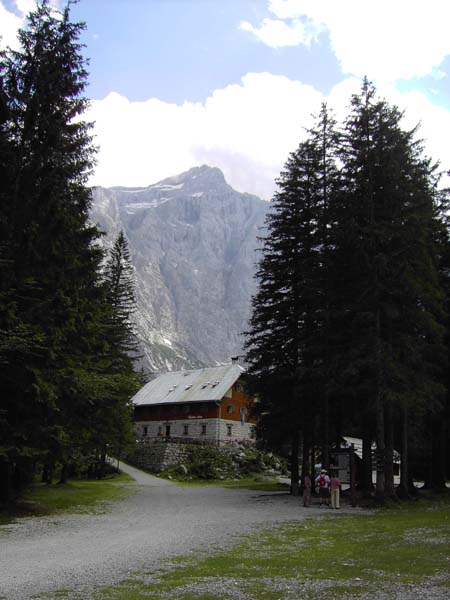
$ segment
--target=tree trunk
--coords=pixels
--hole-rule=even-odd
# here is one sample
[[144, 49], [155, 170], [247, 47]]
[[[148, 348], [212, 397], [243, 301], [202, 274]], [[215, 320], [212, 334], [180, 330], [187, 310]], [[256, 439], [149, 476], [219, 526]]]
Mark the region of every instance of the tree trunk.
[[315, 433], [316, 429], [316, 419], [312, 416], [310, 420], [310, 450], [311, 472], [310, 474], [312, 479], [315, 477], [315, 469], [317, 450], [316, 442], [317, 442]]
[[337, 450], [341, 447], [343, 440], [344, 433], [342, 426], [342, 407], [340, 401], [335, 403], [335, 410], [333, 411], [334, 417], [334, 437]]
[[11, 492], [11, 470], [9, 461], [5, 460], [0, 461], [0, 504], [6, 504], [10, 500]]
[[[376, 497], [379, 502], [384, 502], [385, 496], [385, 470], [384, 466], [385, 462], [385, 451], [384, 440], [381, 439], [381, 434], [377, 433], [377, 441], [376, 476], [376, 488], [375, 493]], [[378, 419], [379, 424], [377, 428], [380, 427], [380, 422], [382, 422], [382, 418]]]
[[382, 371], [381, 346], [381, 333], [380, 314], [378, 309], [376, 315], [376, 345], [375, 352], [376, 366], [377, 374], [376, 372], [375, 411], [376, 435], [377, 459], [376, 470], [376, 497], [379, 502], [384, 502], [385, 494], [385, 438], [384, 415], [384, 406], [382, 390], [383, 388], [382, 382], [383, 378]]
[[322, 426], [322, 437], [321, 441], [322, 461], [322, 465], [325, 469], [329, 470], [330, 463], [329, 452], [329, 409], [328, 394], [324, 393], [323, 403]]
[[409, 495], [409, 479], [408, 456], [408, 411], [406, 406], [403, 406], [401, 411], [402, 425], [402, 433], [401, 437], [402, 441], [400, 470], [400, 484], [397, 490], [398, 495], [403, 498], [407, 498]]
[[105, 476], [106, 464], [106, 449], [104, 448], [101, 453], [100, 460], [98, 478], [100, 479], [104, 477]]
[[50, 462], [46, 462], [44, 465], [43, 469], [42, 478], [42, 482], [48, 484], [46, 485], [51, 485], [53, 481], [54, 468], [54, 464]]
[[291, 494], [297, 497], [300, 493], [299, 478], [299, 453], [300, 437], [298, 428], [296, 428], [292, 435], [291, 450]]
[[364, 493], [368, 495], [373, 491], [372, 472], [372, 440], [371, 429], [368, 423], [369, 419], [366, 415], [365, 420], [365, 424], [362, 441], [362, 469], [360, 486]]
[[304, 424], [303, 427], [303, 432], [302, 439], [303, 437], [302, 460], [302, 479], [307, 474], [311, 475], [311, 449], [310, 434], [308, 425]]
[[388, 402], [385, 411], [385, 432], [386, 436], [385, 441], [386, 446], [385, 451], [385, 495], [388, 497], [393, 497], [395, 492], [394, 487], [394, 466], [393, 462], [394, 450], [393, 446], [394, 442], [394, 428], [392, 411], [392, 407]]
[[59, 483], [62, 484], [63, 484], [67, 483], [67, 479], [68, 471], [67, 463], [64, 462], [62, 465], [61, 470]]
[[446, 451], [445, 436], [446, 425], [444, 415], [440, 415], [440, 417], [433, 419], [432, 434], [431, 463], [431, 472], [432, 474], [431, 487], [437, 491], [446, 490], [446, 466], [445, 455]]

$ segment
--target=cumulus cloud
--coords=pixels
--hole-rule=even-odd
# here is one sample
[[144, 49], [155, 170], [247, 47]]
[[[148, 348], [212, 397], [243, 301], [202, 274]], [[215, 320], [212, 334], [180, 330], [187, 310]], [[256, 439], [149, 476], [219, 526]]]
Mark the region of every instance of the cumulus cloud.
[[[132, 102], [113, 91], [102, 100], [94, 100], [85, 119], [95, 121], [94, 131], [99, 148], [98, 163], [91, 181], [93, 185], [111, 186], [116, 185], [145, 186], [203, 163], [221, 168], [230, 184], [237, 189], [270, 198], [275, 188], [274, 182], [291, 151], [295, 150], [312, 121], [311, 114], [319, 112], [321, 102], [327, 101], [339, 120], [345, 118], [351, 94], [359, 90], [363, 73], [373, 76], [364, 59], [368, 54], [385, 56], [384, 44], [392, 48], [379, 23], [366, 6], [370, 3], [351, 0], [317, 2], [312, 0], [271, 0], [270, 7], [274, 18], [295, 31], [291, 39], [308, 44], [322, 27], [328, 27], [333, 47], [348, 71], [357, 75], [344, 78], [326, 97], [313, 87], [283, 76], [266, 73], [248, 73], [237, 83], [216, 90], [201, 103], [171, 104], [152, 97], [144, 102]], [[405, 126], [412, 127], [421, 122], [420, 134], [426, 141], [427, 152], [447, 168], [448, 144], [450, 137], [450, 112], [433, 104], [419, 92], [400, 93], [387, 77], [377, 84], [380, 94], [406, 111]], [[405, 73], [407, 62], [417, 69], [416, 55], [421, 53], [428, 34], [427, 22], [424, 16], [420, 35], [417, 27], [414, 43], [409, 39], [412, 35], [399, 26], [398, 40], [409, 38], [402, 51], [388, 58], [394, 63], [392, 73]], [[445, 23], [446, 3], [429, 0], [426, 13], [435, 13], [435, 26], [430, 33], [437, 42], [424, 49], [424, 65], [437, 64], [446, 47], [441, 33]], [[7, 10], [0, 0], [0, 32], [4, 37], [4, 44], [13, 44], [18, 26], [23, 25], [25, 14], [34, 6], [34, 0], [16, 0], [16, 13]], [[419, 11], [414, 0], [410, 0], [403, 23], [419, 23]], [[396, 15], [395, 24], [400, 22], [397, 5], [405, 6], [403, 0], [398, 0], [389, 7], [389, 15]], [[280, 29], [274, 28], [270, 34], [273, 45], [278, 42]], [[384, 15], [388, 10], [386, 0], [380, 0], [376, 5]], [[348, 17], [350, 7], [354, 7], [352, 23]], [[362, 33], [352, 31], [363, 22]], [[363, 18], [364, 7], [369, 11]], [[382, 69], [382, 60], [377, 67]]]
[[240, 29], [247, 31], [253, 34], [267, 45], [274, 48], [286, 46], [294, 46], [302, 44], [310, 46], [313, 39], [317, 38], [320, 28], [312, 28], [298, 19], [296, 19], [289, 23], [282, 20], [274, 19], [264, 19], [260, 27], [255, 27], [250, 23], [246, 21], [241, 22]]
[[[343, 72], [361, 77], [367, 75], [378, 82], [387, 82], [403, 78], [421, 77], [431, 73], [450, 53], [450, 37], [447, 32], [450, 19], [450, 3], [439, 0], [428, 0], [427, 4], [420, 0], [380, 0], [376, 1], [346, 0], [275, 0], [269, 0], [268, 7], [275, 19], [265, 19], [259, 27], [248, 23], [245, 28], [267, 44], [273, 46], [291, 45], [296, 38], [298, 44], [308, 44], [323, 28], [329, 32], [331, 47], [341, 65]], [[298, 33], [299, 19], [306, 23], [303, 38]], [[280, 35], [267, 35], [275, 29]]]
[[[432, 104], [424, 95], [417, 91], [411, 91], [407, 93], [400, 93], [395, 87], [391, 86], [384, 91], [389, 101], [395, 104], [402, 110], [404, 110], [403, 126], [407, 129], [412, 129], [419, 125], [416, 138], [424, 140], [426, 154], [431, 157], [434, 161], [439, 161], [442, 170], [448, 171], [450, 168], [450, 161], [448, 147], [448, 141], [450, 138], [450, 112], [441, 106]], [[446, 176], [445, 181], [445, 185], [450, 185], [450, 182]]]
[[15, 0], [15, 4], [20, 13], [26, 16], [27, 15], [32, 11], [35, 10], [37, 4], [36, 0]]
[[23, 25], [24, 19], [23, 12], [20, 17], [14, 13], [7, 10], [4, 5], [0, 1], [0, 49], [8, 47], [17, 48], [17, 30]]
[[[18, 29], [23, 27], [25, 24], [26, 18], [29, 13], [35, 10], [37, 4], [36, 0], [14, 0], [14, 4], [16, 9], [14, 12], [7, 10], [3, 2], [0, 0], [0, 49], [4, 49], [8, 47], [17, 50], [19, 46], [17, 35]], [[55, 8], [58, 8], [59, 4], [59, 0], [51, 0], [50, 5]]]
[[100, 150], [93, 183], [106, 186], [119, 185], [133, 185], [144, 186], [202, 163], [218, 166], [238, 189], [269, 196], [273, 189], [273, 179], [289, 153], [294, 149], [303, 133], [303, 127], [311, 122], [311, 113], [319, 111], [322, 95], [311, 86], [267, 73], [248, 73], [240, 82], [215, 91], [204, 103], [169, 104], [154, 98], [144, 102], [132, 102], [116, 93], [111, 93], [105, 99], [93, 101], [88, 117], [95, 122], [95, 134]]
[[[145, 186], [203, 163], [221, 168], [230, 184], [237, 189], [270, 198], [275, 188], [274, 182], [288, 156], [305, 136], [305, 128], [312, 124], [311, 114], [317, 114], [323, 101], [327, 102], [341, 121], [347, 113], [350, 95], [359, 91], [362, 81], [357, 78], [347, 78], [334, 87], [328, 96], [323, 95], [312, 87], [283, 76], [276, 76], [269, 73], [248, 73], [240, 82], [215, 91], [202, 103], [169, 104], [154, 98], [144, 102], [132, 102], [116, 93], [111, 93], [104, 99], [93, 102], [88, 118], [96, 121], [94, 132], [100, 149], [97, 166], [92, 184], [106, 186], [120, 185]], [[435, 159], [446, 160], [448, 140], [450, 136], [450, 113], [441, 107], [431, 104], [424, 95], [417, 92], [402, 94], [392, 86], [379, 87], [380, 94], [406, 111], [404, 126], [410, 129], [421, 122], [420, 136], [425, 138], [427, 151]]]

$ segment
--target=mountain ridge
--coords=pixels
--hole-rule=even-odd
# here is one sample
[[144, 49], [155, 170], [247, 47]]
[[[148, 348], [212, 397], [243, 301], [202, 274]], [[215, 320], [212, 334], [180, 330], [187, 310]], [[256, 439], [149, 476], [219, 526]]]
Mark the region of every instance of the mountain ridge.
[[135, 317], [137, 334], [140, 341], [143, 355], [142, 365], [146, 370], [159, 371], [213, 365], [229, 361], [230, 357], [241, 353], [243, 341], [241, 334], [246, 328], [250, 310], [250, 301], [255, 289], [254, 274], [255, 270], [257, 238], [261, 233], [269, 203], [253, 195], [235, 191], [227, 182], [219, 169], [204, 165], [142, 188], [120, 186], [94, 189], [91, 218], [106, 234], [104, 242], [108, 247], [122, 228], [129, 242], [131, 261], [136, 273], [137, 310]]

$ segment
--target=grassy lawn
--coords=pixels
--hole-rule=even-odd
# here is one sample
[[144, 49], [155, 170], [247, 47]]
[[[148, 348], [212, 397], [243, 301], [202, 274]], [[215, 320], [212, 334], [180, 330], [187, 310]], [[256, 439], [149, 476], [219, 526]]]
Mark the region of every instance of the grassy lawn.
[[17, 517], [26, 516], [39, 516], [53, 514], [62, 511], [73, 513], [93, 512], [99, 508], [102, 502], [109, 502], [123, 498], [129, 492], [123, 484], [133, 481], [128, 475], [123, 473], [101, 480], [72, 480], [65, 484], [57, 484], [47, 485], [40, 483], [36, 483], [18, 504], [12, 512], [0, 512], [0, 525], [10, 523]]
[[277, 478], [271, 479], [266, 479], [262, 480], [259, 476], [248, 475], [238, 480], [218, 481], [214, 481], [214, 485], [234, 489], [245, 489], [259, 491], [268, 491], [289, 492], [290, 484], [280, 483]]
[[[193, 486], [211, 486], [222, 487], [230, 489], [243, 489], [259, 491], [268, 491], [272, 492], [276, 491], [281, 492], [289, 492], [289, 484], [281, 483], [279, 482], [277, 477], [271, 478], [264, 478], [257, 474], [250, 474], [241, 477], [240, 479], [195, 479], [187, 480], [172, 478], [171, 481], [180, 485]], [[163, 477], [164, 479], [168, 479], [167, 477]]]
[[330, 598], [357, 598], [364, 594], [377, 599], [381, 587], [386, 591], [404, 586], [418, 585], [423, 586], [417, 597], [427, 597], [426, 590], [434, 585], [442, 591], [442, 597], [450, 597], [450, 498], [431, 501], [419, 501], [363, 514], [347, 515], [323, 511], [321, 518], [289, 523], [252, 535], [235, 547], [217, 554], [183, 558], [169, 563], [158, 572], [141, 573], [113, 588], [100, 591], [94, 596], [98, 600], [144, 600], [168, 599], [193, 600], [230, 599], [261, 600], [318, 598], [318, 587]]

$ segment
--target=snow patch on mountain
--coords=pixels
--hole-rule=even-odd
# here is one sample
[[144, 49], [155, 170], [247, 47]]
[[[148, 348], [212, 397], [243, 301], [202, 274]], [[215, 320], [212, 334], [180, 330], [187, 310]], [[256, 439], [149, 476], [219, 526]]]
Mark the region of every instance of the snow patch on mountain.
[[151, 186], [147, 189], [152, 189], [173, 190], [178, 190], [183, 188], [184, 184], [183, 183], [177, 184], [169, 184], [159, 183]]

